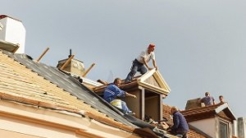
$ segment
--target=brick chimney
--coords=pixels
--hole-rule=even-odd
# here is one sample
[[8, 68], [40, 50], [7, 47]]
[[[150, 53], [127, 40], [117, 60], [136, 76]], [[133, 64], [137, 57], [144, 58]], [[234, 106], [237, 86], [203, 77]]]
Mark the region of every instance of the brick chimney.
[[13, 18], [6, 15], [0, 15], [0, 38], [1, 44], [2, 42], [1, 48], [6, 50], [10, 49], [14, 49], [12, 47], [17, 46], [19, 47], [16, 52], [17, 53], [24, 53], [25, 47], [25, 42], [26, 32], [25, 28], [20, 20], [16, 19]]

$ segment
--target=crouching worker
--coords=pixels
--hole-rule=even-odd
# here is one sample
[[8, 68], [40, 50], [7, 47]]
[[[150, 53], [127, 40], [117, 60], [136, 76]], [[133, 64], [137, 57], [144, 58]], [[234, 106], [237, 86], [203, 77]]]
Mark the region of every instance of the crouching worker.
[[120, 89], [119, 87], [121, 83], [121, 79], [120, 78], [116, 78], [113, 83], [109, 84], [105, 89], [104, 94], [103, 92], [103, 97], [106, 101], [115, 106], [121, 109], [122, 109], [125, 114], [130, 114], [134, 115], [134, 114], [127, 106], [125, 102], [120, 99], [117, 98], [128, 96], [135, 98], [136, 98], [136, 96]]
[[183, 138], [187, 138], [187, 134], [189, 130], [189, 127], [187, 122], [185, 118], [179, 111], [177, 108], [178, 107], [172, 107], [171, 109], [171, 113], [173, 116], [173, 126], [170, 128], [167, 129], [173, 134], [177, 135], [181, 135], [182, 137]]

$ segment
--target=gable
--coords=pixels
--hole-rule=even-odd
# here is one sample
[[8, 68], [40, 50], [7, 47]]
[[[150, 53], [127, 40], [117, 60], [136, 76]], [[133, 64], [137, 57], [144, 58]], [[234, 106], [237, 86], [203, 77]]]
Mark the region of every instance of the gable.
[[151, 76], [144, 81], [144, 82], [150, 85], [152, 85], [156, 87], [161, 87], [155, 78], [156, 77]]
[[147, 72], [143, 75], [137, 79], [137, 81], [138, 85], [144, 87], [144, 88], [160, 94], [168, 95], [169, 94], [171, 90], [170, 88], [163, 77], [162, 76], [160, 72], [157, 70], [153, 69]]
[[222, 111], [217, 114], [217, 115], [222, 118], [226, 120], [231, 120], [230, 116], [229, 118], [228, 115], [223, 111]]

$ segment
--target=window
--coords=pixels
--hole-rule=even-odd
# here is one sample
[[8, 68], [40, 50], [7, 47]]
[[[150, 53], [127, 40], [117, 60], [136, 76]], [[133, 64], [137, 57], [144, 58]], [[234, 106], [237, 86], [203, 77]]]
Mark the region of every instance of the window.
[[220, 121], [219, 124], [219, 138], [229, 138], [229, 132], [228, 123]]

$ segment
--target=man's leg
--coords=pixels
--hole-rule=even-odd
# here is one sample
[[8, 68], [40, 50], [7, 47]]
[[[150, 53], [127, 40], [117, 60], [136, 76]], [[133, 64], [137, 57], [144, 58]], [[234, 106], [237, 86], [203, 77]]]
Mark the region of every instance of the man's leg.
[[122, 111], [123, 109], [124, 113], [129, 113], [133, 111], [130, 111], [126, 104], [126, 102], [122, 101], [121, 100], [122, 107]]
[[132, 79], [137, 72], [138, 68], [138, 66], [133, 62], [131, 69], [131, 70], [127, 76], [125, 80], [125, 82], [129, 82], [133, 80]]
[[139, 70], [142, 75], [146, 73], [147, 71], [147, 67], [146, 69], [145, 65], [142, 65], [140, 66], [138, 72]]

